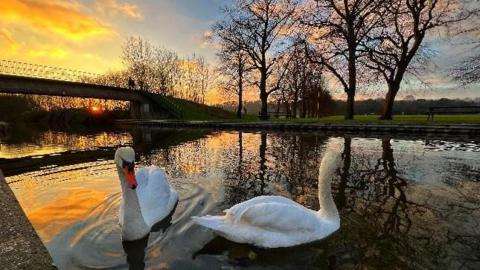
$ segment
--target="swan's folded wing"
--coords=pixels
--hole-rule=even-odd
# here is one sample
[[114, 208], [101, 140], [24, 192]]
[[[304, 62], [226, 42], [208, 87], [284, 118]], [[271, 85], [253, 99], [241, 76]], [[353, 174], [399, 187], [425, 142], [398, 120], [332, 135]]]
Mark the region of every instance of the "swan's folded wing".
[[138, 186], [141, 186], [148, 185], [148, 179], [150, 172], [150, 167], [144, 167], [136, 170], [136, 173], [135, 173]]
[[171, 194], [171, 190], [164, 171], [157, 167], [150, 166], [152, 167], [145, 168], [146, 176], [143, 180], [143, 182], [138, 184], [137, 191], [138, 201], [144, 218], [147, 224], [150, 225], [158, 220], [158, 218], [163, 217], [169, 213], [165, 213]]
[[240, 218], [242, 214], [244, 211], [252, 206], [257, 205], [263, 203], [275, 203], [290, 204], [300, 206], [299, 204], [292, 200], [282, 196], [278, 196], [272, 195], [274, 196], [261, 196], [255, 197], [251, 199], [240, 203], [224, 211], [226, 214], [228, 219], [232, 220], [230, 221], [235, 221]]
[[284, 232], [292, 231], [297, 233], [300, 231], [311, 231], [315, 229], [318, 224], [315, 214], [309, 209], [297, 205], [273, 202], [263, 203], [254, 205], [250, 207], [235, 217], [236, 222], [266, 230]]

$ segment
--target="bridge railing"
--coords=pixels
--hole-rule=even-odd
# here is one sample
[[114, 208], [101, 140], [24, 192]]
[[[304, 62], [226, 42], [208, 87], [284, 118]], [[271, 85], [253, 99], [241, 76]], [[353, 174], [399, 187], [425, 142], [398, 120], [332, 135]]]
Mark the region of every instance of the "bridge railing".
[[38, 78], [59, 80], [75, 82], [85, 82], [99, 76], [99, 74], [63, 68], [37, 64], [8, 60], [4, 60], [0, 59], [0, 74], [30, 77]]

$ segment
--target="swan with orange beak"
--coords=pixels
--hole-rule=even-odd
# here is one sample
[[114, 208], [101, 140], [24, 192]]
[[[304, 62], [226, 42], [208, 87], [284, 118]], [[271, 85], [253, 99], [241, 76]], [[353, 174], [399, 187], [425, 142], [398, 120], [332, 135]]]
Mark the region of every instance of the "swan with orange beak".
[[152, 166], [138, 169], [135, 174], [135, 151], [130, 147], [122, 147], [117, 149], [114, 160], [116, 165], [120, 181], [122, 192], [122, 200], [120, 210], [119, 222], [122, 227], [122, 239], [125, 241], [132, 241], [141, 239], [150, 233], [152, 227], [172, 213], [178, 201], [178, 194], [168, 181], [165, 173], [162, 169], [156, 166]]

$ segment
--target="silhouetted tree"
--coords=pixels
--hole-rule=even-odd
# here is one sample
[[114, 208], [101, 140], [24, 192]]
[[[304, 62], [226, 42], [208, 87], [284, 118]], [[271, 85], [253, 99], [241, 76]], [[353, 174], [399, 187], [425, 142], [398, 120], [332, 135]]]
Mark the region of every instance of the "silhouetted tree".
[[392, 119], [394, 101], [406, 73], [417, 74], [420, 68], [425, 61], [430, 56], [422, 45], [426, 36], [432, 29], [453, 24], [467, 19], [472, 15], [472, 10], [466, 10], [462, 0], [389, 0], [384, 2], [384, 7], [379, 14], [382, 24], [376, 30], [371, 32], [365, 47], [368, 52], [369, 58], [369, 62], [364, 62], [367, 66], [380, 74], [388, 85], [388, 89], [381, 117], [381, 119]]
[[222, 88], [228, 93], [232, 93], [236, 95], [238, 99], [236, 113], [238, 118], [242, 118], [243, 99], [245, 84], [247, 81], [246, 77], [251, 69], [247, 62], [248, 58], [245, 52], [237, 48], [228, 46], [232, 44], [225, 44], [217, 55], [220, 61], [220, 65], [218, 69], [219, 73], [223, 75]]
[[[176, 53], [155, 45], [146, 40], [139, 37], [128, 37], [123, 46], [123, 50], [122, 59], [127, 69], [125, 75], [124, 82], [119, 85], [126, 87], [130, 77], [135, 83], [137, 90], [157, 93], [191, 100], [200, 103], [204, 103], [207, 90], [211, 87], [213, 77], [208, 63], [203, 57], [195, 55], [185, 58], [179, 58]], [[119, 82], [115, 81], [116, 85]]]
[[268, 118], [267, 110], [268, 96], [279, 89], [284, 76], [285, 64], [281, 63], [284, 58], [283, 52], [287, 46], [287, 37], [291, 29], [296, 5], [296, 0], [236, 0], [232, 6], [224, 9], [225, 19], [215, 24], [213, 30], [223, 42], [228, 43], [246, 53], [252, 65], [253, 69], [257, 71], [258, 78], [256, 84], [259, 90], [259, 95], [262, 105], [260, 114], [263, 119]]
[[179, 64], [180, 59], [176, 53], [165, 49], [160, 47], [155, 47], [152, 62], [153, 66], [152, 70], [153, 74], [153, 84], [158, 92], [163, 95], [175, 95], [175, 87], [177, 86], [181, 71]]
[[[462, 60], [459, 64], [454, 67], [453, 71], [455, 80], [460, 81], [464, 85], [480, 82], [480, 27], [478, 24], [479, 14], [478, 10], [473, 10], [472, 13], [473, 16], [464, 24], [460, 25], [458, 31], [460, 35], [459, 37], [465, 42], [470, 44], [468, 51], [468, 56]], [[479, 1], [476, 1], [478, 6]]]
[[139, 37], [128, 37], [123, 45], [122, 59], [123, 63], [127, 66], [129, 74], [130, 74], [138, 87], [138, 90], [142, 91], [146, 91], [148, 83], [149, 83], [152, 71], [152, 62], [154, 50], [153, 46], [150, 42]]
[[291, 59], [288, 63], [285, 77], [285, 81], [282, 88], [276, 96], [279, 101], [285, 105], [286, 112], [291, 114], [295, 119], [299, 113], [302, 118], [309, 116], [316, 117], [324, 114], [333, 113], [334, 104], [333, 100], [328, 92], [327, 85], [323, 73], [323, 69], [318, 65], [309, 61], [304, 49], [304, 45], [297, 44], [288, 49], [289, 58]]
[[332, 0], [313, 0], [311, 5], [307, 7], [307, 14], [302, 21], [307, 28], [306, 40], [309, 48], [307, 50], [310, 60], [323, 66], [340, 82], [347, 96], [347, 106], [345, 114], [345, 119], [353, 119], [355, 95], [357, 91], [358, 60], [362, 55], [360, 52], [362, 48], [361, 45], [369, 32], [377, 26], [379, 19], [378, 13], [374, 12], [382, 6], [383, 0], [346, 0], [342, 1]]
[[209, 86], [212, 81], [212, 77], [210, 72], [210, 68], [204, 57], [194, 55], [190, 58], [183, 59], [181, 63], [180, 80], [178, 86], [180, 93], [180, 97], [188, 99], [198, 103], [204, 103], [207, 90]]

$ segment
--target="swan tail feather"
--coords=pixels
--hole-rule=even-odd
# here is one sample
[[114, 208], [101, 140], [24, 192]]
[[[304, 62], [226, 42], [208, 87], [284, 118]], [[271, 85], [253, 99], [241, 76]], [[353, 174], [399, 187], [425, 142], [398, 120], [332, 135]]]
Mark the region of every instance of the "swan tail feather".
[[211, 229], [215, 231], [218, 231], [225, 227], [225, 217], [221, 216], [211, 216], [207, 215], [207, 216], [200, 217], [194, 216], [192, 218], [193, 222], [204, 227]]

